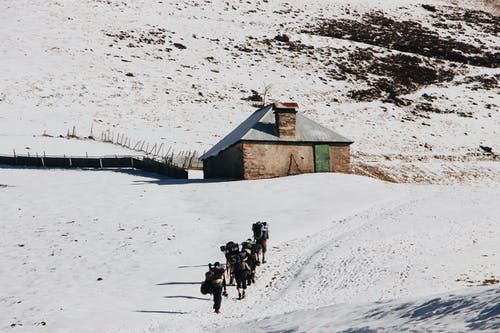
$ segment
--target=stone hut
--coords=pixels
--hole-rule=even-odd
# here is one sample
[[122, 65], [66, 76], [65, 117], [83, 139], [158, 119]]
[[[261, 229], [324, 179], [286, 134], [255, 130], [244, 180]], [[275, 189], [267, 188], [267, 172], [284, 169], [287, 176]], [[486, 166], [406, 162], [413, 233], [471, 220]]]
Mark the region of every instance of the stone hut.
[[350, 173], [350, 145], [354, 142], [298, 113], [298, 103], [285, 103], [275, 102], [256, 111], [248, 118], [219, 142], [199, 158], [203, 163], [204, 178], [257, 179], [279, 177], [304, 173], [325, 172], [335, 172]]

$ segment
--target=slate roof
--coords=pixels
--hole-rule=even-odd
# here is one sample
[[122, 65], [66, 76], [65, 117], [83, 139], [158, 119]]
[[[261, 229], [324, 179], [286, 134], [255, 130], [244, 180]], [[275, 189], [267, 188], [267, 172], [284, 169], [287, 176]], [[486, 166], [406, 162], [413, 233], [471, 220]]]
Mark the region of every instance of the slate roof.
[[275, 121], [273, 103], [256, 111], [231, 132], [198, 159], [201, 160], [217, 155], [237, 142], [246, 140], [250, 141], [279, 142], [315, 142], [342, 143], [351, 144], [353, 141], [317, 123], [298, 112], [296, 115], [296, 135], [295, 139], [285, 139], [278, 137]]

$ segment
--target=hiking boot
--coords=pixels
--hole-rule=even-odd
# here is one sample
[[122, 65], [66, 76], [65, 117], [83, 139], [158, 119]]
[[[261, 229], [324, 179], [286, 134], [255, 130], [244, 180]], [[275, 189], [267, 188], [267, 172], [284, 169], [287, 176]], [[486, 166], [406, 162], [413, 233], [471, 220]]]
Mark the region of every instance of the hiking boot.
[[215, 309], [214, 312], [218, 314], [219, 312], [220, 314], [220, 310], [219, 309]]
[[238, 299], [241, 300], [242, 298], [242, 294], [240, 293], [238, 293]]
[[263, 260], [262, 263], [264, 264], [268, 261], [265, 260]]
[[242, 296], [242, 298], [245, 298], [245, 291], [243, 291]]

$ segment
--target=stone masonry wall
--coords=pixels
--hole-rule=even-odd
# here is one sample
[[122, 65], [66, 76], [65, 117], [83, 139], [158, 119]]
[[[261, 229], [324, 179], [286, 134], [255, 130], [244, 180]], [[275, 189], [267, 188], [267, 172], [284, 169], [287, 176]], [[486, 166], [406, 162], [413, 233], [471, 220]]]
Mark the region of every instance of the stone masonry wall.
[[276, 113], [275, 117], [278, 130], [278, 134], [281, 139], [295, 139], [296, 133], [296, 112], [280, 112]]
[[[285, 144], [281, 142], [271, 143], [256, 143], [246, 142], [244, 143], [239, 143], [216, 156], [207, 159], [203, 162], [204, 174], [205, 178], [261, 179], [279, 177], [297, 174], [314, 172], [314, 154], [313, 144], [309, 143], [297, 143]], [[330, 172], [350, 173], [350, 146], [330, 145]]]
[[350, 162], [350, 146], [338, 146], [330, 145], [330, 171], [332, 172], [347, 173], [351, 173]]
[[204, 178], [224, 178], [243, 179], [243, 172], [242, 143], [239, 143], [225, 150], [220, 152], [217, 156], [209, 158], [203, 161]]
[[314, 172], [314, 161], [313, 150], [311, 144], [303, 143], [290, 144], [276, 143], [243, 143], [244, 169], [244, 179], [255, 179], [279, 177], [302, 173], [310, 173]]

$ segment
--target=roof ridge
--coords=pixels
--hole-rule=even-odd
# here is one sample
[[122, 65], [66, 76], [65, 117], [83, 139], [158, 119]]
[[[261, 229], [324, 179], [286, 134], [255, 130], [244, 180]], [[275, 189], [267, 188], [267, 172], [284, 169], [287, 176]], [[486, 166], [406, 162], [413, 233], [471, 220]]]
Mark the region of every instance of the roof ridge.
[[349, 144], [353, 143], [353, 141], [341, 135], [328, 127], [324, 126], [303, 114], [299, 112], [296, 119], [296, 135], [295, 139], [288, 139], [280, 138], [276, 129], [275, 118], [269, 114], [273, 112], [275, 103], [266, 105], [262, 108], [257, 110], [204, 154], [198, 158], [201, 160], [217, 155], [222, 151], [242, 140], [252, 141], [275, 142], [306, 142], [310, 143], [321, 142]]
[[212, 156], [216, 156], [219, 152], [229, 147], [243, 138], [253, 127], [257, 123], [266, 115], [268, 111], [272, 110], [273, 104], [269, 104], [255, 111], [239, 125], [232, 131], [224, 137], [208, 151], [198, 158], [202, 160]]

